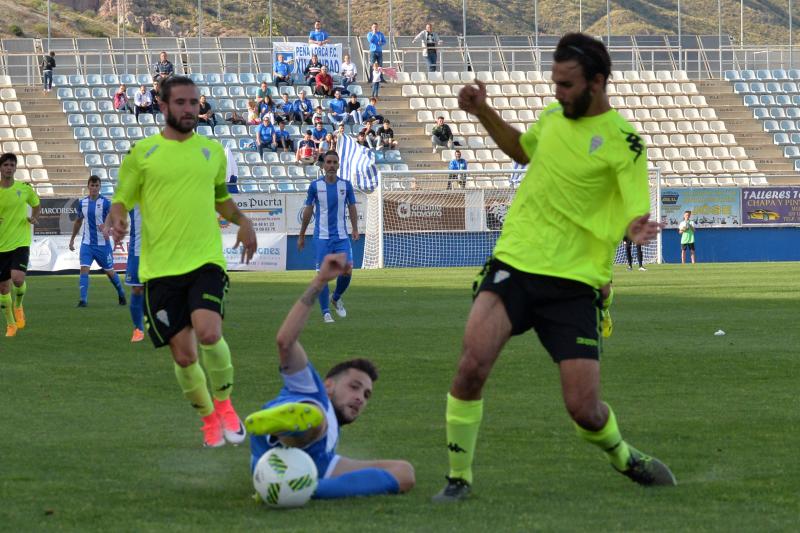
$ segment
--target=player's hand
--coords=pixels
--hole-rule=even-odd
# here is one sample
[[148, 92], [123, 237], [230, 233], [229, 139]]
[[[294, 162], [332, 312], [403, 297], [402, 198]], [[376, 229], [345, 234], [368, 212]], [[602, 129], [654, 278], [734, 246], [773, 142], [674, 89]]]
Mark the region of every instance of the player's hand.
[[251, 222], [248, 218], [243, 216], [239, 222], [239, 228], [237, 234], [237, 239], [234, 248], [238, 248], [240, 244], [243, 246], [241, 260], [242, 263], [249, 264], [257, 249], [257, 238]]
[[458, 102], [459, 108], [473, 115], [477, 115], [487, 106], [486, 99], [487, 96], [485, 84], [481, 81], [477, 79], [473, 81], [475, 85], [465, 85], [460, 91], [458, 97]]
[[298, 251], [302, 251], [304, 249], [305, 239], [305, 235], [300, 234], [298, 237], [297, 243]]
[[119, 218], [112, 217], [110, 221], [110, 228], [109, 232], [113, 239], [116, 245], [122, 242], [124, 238], [128, 233], [128, 216]]
[[352, 268], [348, 263], [347, 258], [347, 254], [343, 253], [326, 255], [320, 267], [318, 275], [321, 280], [326, 283], [336, 278], [340, 275], [349, 273]]
[[360, 234], [357, 228], [354, 228], [352, 232], [352, 239], [355, 241], [359, 240], [360, 236]]
[[74, 239], [71, 239], [69, 243], [69, 249], [70, 251], [74, 251], [75, 250], [74, 243]]
[[38, 223], [38, 219], [33, 217], [28, 217], [27, 219], [30, 225], [35, 225]]
[[660, 231], [662, 226], [658, 222], [650, 220], [650, 212], [644, 215], [636, 218], [629, 224], [626, 235], [630, 241], [637, 245], [643, 245], [655, 238]]

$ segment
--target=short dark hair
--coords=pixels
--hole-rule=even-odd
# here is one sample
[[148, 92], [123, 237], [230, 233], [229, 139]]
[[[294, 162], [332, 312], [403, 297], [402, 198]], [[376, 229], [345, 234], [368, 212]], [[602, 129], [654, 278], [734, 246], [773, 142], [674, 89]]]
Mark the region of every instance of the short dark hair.
[[324, 379], [334, 378], [352, 368], [363, 372], [368, 375], [373, 382], [378, 381], [378, 371], [375, 365], [370, 360], [362, 358], [356, 358], [339, 363], [330, 369]]
[[601, 41], [582, 33], [568, 33], [561, 38], [554, 53], [554, 62], [562, 62], [574, 60], [580, 64], [583, 70], [584, 77], [588, 82], [598, 74], [602, 74], [606, 83], [611, 74], [611, 60], [605, 45]]
[[176, 86], [188, 86], [197, 87], [193, 80], [185, 76], [172, 76], [160, 83], [159, 92], [159, 99], [164, 102], [169, 102], [169, 100], [172, 88]]
[[12, 153], [8, 152], [1, 155], [0, 156], [0, 165], [1, 165], [7, 161], [13, 161], [15, 165], [19, 162], [16, 155]]
[[[330, 155], [332, 155], [339, 159], [339, 153], [334, 150], [329, 150], [327, 151], [326, 151], [323, 157], [323, 162], [325, 158], [326, 158]], [[328, 133], [328, 135], [331, 135], [331, 133]]]
[[93, 174], [88, 178], [87, 185], [90, 184], [95, 183], [99, 183], [101, 182], [101, 178], [98, 176]]
[[52, 57], [56, 56], [55, 55], [55, 51], [50, 51], [49, 54]]
[[684, 214], [688, 213], [689, 214], [693, 213], [692, 212], [691, 210], [686, 210], [685, 209]]

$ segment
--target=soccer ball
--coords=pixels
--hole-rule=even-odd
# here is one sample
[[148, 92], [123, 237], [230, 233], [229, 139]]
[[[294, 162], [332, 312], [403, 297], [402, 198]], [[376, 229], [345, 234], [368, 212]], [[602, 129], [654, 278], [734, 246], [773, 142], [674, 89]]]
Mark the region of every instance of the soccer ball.
[[317, 487], [318, 477], [316, 465], [308, 454], [297, 448], [274, 448], [261, 456], [255, 467], [253, 474], [253, 482], [255, 490], [268, 507], [299, 507], [305, 505], [311, 497]]

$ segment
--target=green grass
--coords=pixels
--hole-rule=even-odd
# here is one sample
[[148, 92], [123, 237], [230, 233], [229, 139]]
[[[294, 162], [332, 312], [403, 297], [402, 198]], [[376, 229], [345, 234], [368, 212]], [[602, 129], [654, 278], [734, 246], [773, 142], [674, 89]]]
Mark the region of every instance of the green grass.
[[[600, 452], [576, 437], [561, 402], [556, 369], [531, 332], [509, 342], [485, 390], [485, 414], [476, 457], [474, 499], [459, 506], [431, 506], [428, 498], [442, 487], [446, 471], [444, 399], [457, 360], [475, 269], [358, 271], [346, 299], [350, 316], [328, 327], [315, 312], [301, 340], [321, 372], [340, 359], [360, 355], [375, 359], [382, 373], [370, 405], [358, 423], [343, 429], [339, 452], [355, 458], [406, 458], [416, 466], [418, 486], [408, 495], [312, 503], [302, 511], [274, 512], [253, 503], [248, 472], [249, 447], [201, 450], [199, 422], [177, 390], [168, 351], [128, 343], [131, 329], [127, 309], [117, 306], [114, 291], [103, 276], [92, 276], [89, 308], [77, 310], [77, 276], [29, 277], [26, 305], [30, 326], [13, 339], [0, 338], [0, 385], [3, 401], [0, 447], [0, 530], [161, 531], [534, 531], [797, 531], [799, 470], [797, 456], [800, 417], [797, 327], [800, 280], [798, 264], [655, 266], [646, 273], [616, 271], [615, 334], [607, 343], [603, 363], [603, 396], [614, 406], [624, 435], [631, 443], [669, 463], [681, 483], [676, 489], [644, 490], [611, 470]], [[273, 338], [283, 316], [311, 278], [309, 273], [234, 274], [224, 333], [233, 351], [237, 375], [236, 404], [242, 416], [257, 408], [280, 387]]]

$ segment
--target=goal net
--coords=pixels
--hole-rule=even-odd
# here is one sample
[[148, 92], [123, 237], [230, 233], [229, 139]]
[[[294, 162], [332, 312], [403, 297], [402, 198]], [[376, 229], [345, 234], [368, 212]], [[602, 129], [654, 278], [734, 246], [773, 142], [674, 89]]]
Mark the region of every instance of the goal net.
[[[378, 188], [368, 196], [363, 268], [431, 267], [481, 266], [491, 254], [516, 191], [516, 187], [509, 179], [510, 170], [473, 172], [424, 171], [382, 172]], [[660, 261], [660, 243], [653, 242], [643, 247], [645, 263]], [[658, 193], [655, 189], [657, 180], [651, 180], [651, 204], [657, 217]], [[617, 262], [625, 262], [625, 249], [621, 246], [617, 253]]]

